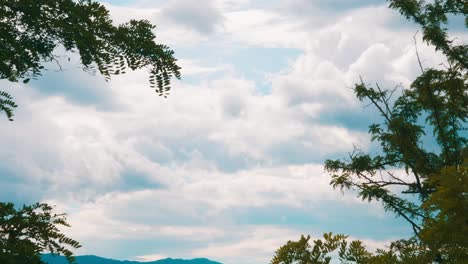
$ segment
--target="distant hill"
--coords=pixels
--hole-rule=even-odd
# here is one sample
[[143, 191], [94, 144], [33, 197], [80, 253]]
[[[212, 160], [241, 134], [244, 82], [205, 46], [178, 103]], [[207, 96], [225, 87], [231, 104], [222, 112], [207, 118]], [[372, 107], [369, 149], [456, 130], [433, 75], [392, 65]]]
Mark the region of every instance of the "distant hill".
[[[76, 256], [76, 264], [221, 264], [221, 263], [213, 261], [203, 258], [198, 258], [189, 260], [177, 259], [168, 258], [149, 262], [127, 261], [128, 260], [122, 261], [104, 258], [96, 256], [88, 255], [86, 256]], [[41, 258], [45, 263], [52, 264], [68, 264], [64, 256], [54, 256], [50, 254], [44, 254]]]

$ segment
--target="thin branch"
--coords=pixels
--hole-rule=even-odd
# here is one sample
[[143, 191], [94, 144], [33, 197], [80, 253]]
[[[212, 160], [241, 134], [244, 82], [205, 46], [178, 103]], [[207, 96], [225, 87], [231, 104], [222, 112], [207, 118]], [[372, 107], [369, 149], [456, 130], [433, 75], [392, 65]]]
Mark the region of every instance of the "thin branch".
[[[408, 216], [399, 208], [389, 201], [384, 197], [380, 197], [380, 199], [394, 210], [398, 215], [402, 216], [405, 220], [411, 224], [416, 236], [420, 239], [419, 232], [421, 231], [421, 227], [418, 225]], [[412, 214], [425, 218], [425, 216], [404, 207], [402, 208]], [[361, 186], [355, 183], [351, 182], [351, 184], [359, 189], [363, 190], [363, 186]]]
[[64, 70], [63, 69], [59, 61], [60, 60], [58, 60], [54, 57], [50, 60], [54, 61], [59, 68], [59, 70], [55, 70], [55, 72], [59, 72]]
[[[444, 149], [444, 153], [446, 157], [447, 161], [450, 165], [452, 163], [449, 154], [449, 145], [448, 147], [446, 136], [442, 128], [440, 119], [441, 121], [440, 113], [436, 107], [434, 100], [432, 91], [429, 85], [427, 83], [425, 86], [428, 92], [429, 98], [432, 108], [434, 115], [436, 126], [438, 131], [439, 131], [442, 142], [443, 147]], [[415, 49], [418, 62], [422, 72], [423, 75], [425, 72], [420, 59], [419, 54], [417, 47], [417, 43], [416, 36], [417, 32], [416, 33], [413, 37], [415, 44]]]
[[392, 115], [392, 113], [388, 103], [388, 98], [386, 98], [385, 94], [382, 90], [378, 84], [377, 82], [376, 85], [376, 86], [379, 91], [380, 97], [382, 99], [380, 99], [384, 104], [386, 111], [386, 115], [389, 115], [389, 112], [391, 117]]
[[368, 182], [368, 183], [377, 185], [380, 187], [382, 187], [390, 185], [398, 185], [411, 186], [412, 184], [404, 182], [399, 182], [385, 181], [383, 180], [379, 181], [375, 181], [373, 180], [369, 177], [362, 173], [358, 173], [359, 176], [367, 180]]
[[413, 37], [414, 42], [415, 46], [415, 50], [419, 66], [422, 73], [423, 75], [425, 72], [425, 71], [423, 67], [422, 63], [420, 59], [417, 43], [416, 35], [418, 34], [419, 30], [418, 30]]
[[395, 180], [400, 181], [398, 182], [406, 183], [406, 182], [399, 178], [395, 176], [394, 175], [392, 172], [386, 171], [386, 172], [389, 176]]
[[419, 233], [421, 231], [421, 227], [420, 227], [405, 214], [397, 207], [394, 204], [386, 202], [391, 207], [401, 216], [412, 225], [413, 230], [416, 236], [421, 240], [421, 236], [420, 238]]
[[[388, 121], [386, 122], [390, 122], [390, 119], [386, 113], [381, 107], [376, 100], [372, 96], [366, 95], [366, 96], [379, 111], [383, 117]], [[360, 79], [363, 86], [364, 84], [364, 82], [361, 76]]]

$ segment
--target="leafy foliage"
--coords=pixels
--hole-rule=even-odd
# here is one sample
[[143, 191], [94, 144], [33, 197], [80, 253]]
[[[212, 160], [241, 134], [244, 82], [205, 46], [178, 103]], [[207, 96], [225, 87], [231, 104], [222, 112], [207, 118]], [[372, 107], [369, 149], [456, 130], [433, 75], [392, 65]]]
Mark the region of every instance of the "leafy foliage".
[[418, 264], [426, 264], [431, 262], [431, 256], [429, 252], [412, 241], [400, 240], [392, 243], [387, 250], [379, 249], [374, 253], [368, 251], [360, 240], [347, 241], [348, 236], [340, 235], [334, 235], [331, 233], [324, 233], [323, 239], [317, 239], [313, 241], [313, 245], [310, 245], [310, 236], [304, 237], [302, 235], [299, 241], [289, 241], [277, 250], [270, 264], [329, 264], [335, 256], [343, 264], [383, 264], [405, 264], [409, 263]]
[[[348, 161], [336, 160], [327, 160], [325, 167], [332, 175], [331, 183], [333, 187], [342, 189], [356, 189], [363, 200], [381, 200], [384, 208], [407, 220], [413, 228], [415, 235], [419, 237], [421, 230], [421, 223], [437, 215], [437, 210], [429, 212], [422, 204], [438, 192], [441, 183], [431, 179], [446, 169], [460, 166], [463, 161], [462, 151], [468, 145], [464, 133], [468, 115], [468, 105], [466, 56], [459, 56], [458, 51], [466, 49], [466, 45], [451, 46], [451, 41], [447, 40], [446, 31], [440, 26], [447, 21], [446, 13], [460, 13], [467, 17], [466, 1], [390, 1], [390, 7], [399, 9], [401, 13], [423, 25], [424, 38], [446, 54], [450, 64], [446, 70], [426, 69], [421, 66], [421, 75], [395, 100], [391, 99], [394, 91], [383, 90], [378, 85], [374, 88], [362, 83], [355, 85], [354, 90], [358, 99], [370, 101], [378, 110], [384, 122], [378, 124], [372, 124], [369, 129], [372, 140], [380, 143], [382, 154], [372, 156], [357, 150], [351, 153]], [[433, 151], [422, 143], [427, 129], [432, 129], [432, 135], [439, 148]], [[404, 169], [405, 173], [397, 175], [398, 169]], [[446, 177], [455, 177], [446, 173]], [[436, 33], [444, 36], [440, 37]], [[419, 198], [416, 202], [414, 198]]]
[[12, 108], [18, 107], [17, 106], [13, 100], [12, 102], [13, 99], [11, 95], [3, 91], [0, 91], [0, 112], [5, 112], [5, 113], [10, 121], [12, 121], [13, 113]]
[[[180, 78], [180, 67], [176, 64], [176, 60], [173, 56], [174, 52], [164, 45], [155, 43], [154, 26], [145, 20], [133, 20], [117, 26], [113, 25], [107, 9], [97, 2], [90, 0], [0, 0], [0, 78], [15, 82], [22, 80], [25, 84], [32, 78], [38, 78], [45, 69], [44, 62], [58, 61], [54, 51], [58, 47], [62, 47], [67, 51], [79, 53], [84, 70], [89, 71], [97, 70], [108, 80], [111, 76], [125, 73], [128, 67], [132, 70], [143, 68], [148, 68], [150, 86], [154, 88], [159, 95], [166, 96], [169, 91], [172, 77]], [[11, 120], [13, 115], [13, 110], [16, 106], [9, 95], [3, 92], [0, 96], [6, 98], [0, 100], [0, 110], [6, 113], [7, 117]]]
[[451, 63], [458, 64], [463, 68], [468, 69], [468, 47], [466, 44], [454, 45], [447, 33], [447, 28], [443, 27], [448, 23], [448, 15], [460, 15], [465, 17], [465, 26], [468, 27], [468, 3], [464, 0], [437, 0], [433, 1], [421, 0], [389, 0], [390, 4], [390, 7], [397, 10], [408, 19], [412, 20], [421, 26], [423, 30], [423, 39], [445, 54]]
[[464, 160], [463, 165], [444, 168], [438, 174], [434, 174], [429, 180], [437, 189], [422, 206], [432, 217], [424, 219], [421, 235], [423, 241], [432, 248], [433, 251], [441, 251], [440, 258], [449, 263], [462, 263], [462, 261], [468, 259], [468, 212], [468, 149], [466, 149], [464, 155]]
[[29, 263], [34, 264], [42, 264], [40, 257], [41, 252], [48, 251], [54, 254], [63, 254], [70, 264], [75, 260], [72, 253], [67, 247], [78, 248], [82, 246], [76, 241], [67, 237], [59, 231], [59, 226], [64, 226], [69, 227], [64, 214], [56, 214], [52, 213], [52, 207], [47, 204], [42, 203], [38, 203], [28, 206], [24, 205], [21, 209], [16, 209], [12, 203], [0, 203], [0, 263], [17, 264]]
[[315, 240], [313, 248], [309, 243], [310, 236], [305, 237], [301, 236], [300, 240], [296, 242], [294, 241], [289, 241], [283, 246], [277, 250], [275, 255], [270, 263], [273, 264], [294, 264], [292, 263], [305, 264], [313, 263], [322, 264], [330, 264], [331, 258], [328, 254], [334, 251], [344, 243], [345, 236], [341, 235], [334, 235], [330, 234], [324, 234], [324, 239], [323, 241], [319, 239]]
[[[448, 15], [461, 15], [465, 17], [465, 24], [468, 29], [468, 2], [453, 0], [437, 0], [433, 1], [413, 0], [389, 0], [391, 8], [396, 9], [406, 17], [421, 25], [423, 29], [423, 39], [446, 55], [448, 64], [445, 69], [424, 68], [418, 57], [421, 74], [398, 98], [393, 98], [396, 90], [384, 90], [377, 84], [373, 88], [362, 81], [353, 88], [358, 100], [367, 101], [375, 107], [382, 117], [382, 122], [370, 125], [369, 130], [372, 141], [379, 142], [381, 149], [380, 154], [372, 155], [356, 149], [349, 155], [349, 160], [327, 160], [324, 167], [331, 175], [331, 185], [342, 191], [352, 189], [357, 191], [360, 198], [369, 201], [377, 200], [382, 202], [383, 207], [397, 216], [404, 218], [413, 228], [414, 236], [408, 240], [400, 240], [391, 244], [388, 250], [378, 250], [374, 253], [370, 253], [359, 244], [350, 252], [348, 260], [340, 247], [339, 256], [342, 263], [406, 263], [464, 263], [468, 258], [468, 163], [468, 152], [466, 128], [468, 115], [468, 46], [464, 43], [456, 45], [449, 38], [445, 26]], [[308, 258], [307, 262], [301, 262], [297, 256], [309, 256], [308, 238], [301, 237], [300, 242], [289, 242], [278, 250], [273, 263], [290, 263], [294, 260], [304, 263], [329, 263], [328, 258], [318, 259]], [[325, 242], [318, 240], [314, 241], [313, 250], [318, 245], [323, 255], [330, 252], [328, 248], [322, 249], [320, 245], [331, 242], [330, 238], [325, 238]], [[423, 144], [423, 137], [430, 137], [437, 144], [436, 148]], [[345, 237], [340, 236], [340, 244], [344, 241]], [[430, 136], [425, 134], [432, 129]]]

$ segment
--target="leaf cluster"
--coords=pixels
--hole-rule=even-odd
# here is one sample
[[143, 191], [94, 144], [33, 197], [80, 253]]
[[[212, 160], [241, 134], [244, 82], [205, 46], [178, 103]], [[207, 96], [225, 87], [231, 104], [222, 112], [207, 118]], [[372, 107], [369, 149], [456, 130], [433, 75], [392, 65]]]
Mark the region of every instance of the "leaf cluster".
[[324, 240], [318, 239], [313, 241], [313, 247], [309, 244], [310, 236], [301, 236], [300, 241], [289, 241], [283, 246], [279, 248], [270, 263], [273, 264], [291, 264], [295, 263], [302, 264], [329, 264], [332, 258], [329, 254], [336, 250], [338, 248], [346, 248], [346, 241], [345, 243], [346, 236], [340, 235], [334, 235], [330, 233], [323, 234]]
[[297, 241], [289, 241], [275, 252], [274, 256], [270, 262], [272, 264], [329, 264], [335, 258], [342, 264], [405, 264], [409, 263], [418, 264], [424, 264], [431, 263], [432, 256], [429, 250], [425, 247], [412, 240], [401, 240], [391, 243], [387, 249], [379, 249], [374, 252], [368, 251], [361, 241], [357, 240], [348, 241], [348, 237], [340, 234], [334, 235], [331, 233], [325, 233], [322, 239], [316, 239], [310, 244], [310, 236], [303, 236]]
[[[441, 182], [431, 179], [447, 168], [460, 166], [463, 162], [463, 151], [467, 148], [466, 127], [468, 115], [467, 54], [461, 55], [456, 52], [466, 49], [466, 44], [455, 46], [449, 41], [443, 24], [447, 22], [447, 14], [468, 15], [467, 1], [439, 1], [390, 1], [390, 7], [397, 9], [404, 15], [422, 25], [424, 30], [424, 39], [446, 54], [450, 64], [448, 68], [443, 70], [423, 67], [418, 57], [421, 73], [407, 89], [402, 89], [400, 97], [394, 98], [397, 88], [390, 90], [383, 89], [377, 84], [373, 87], [363, 82], [356, 84], [354, 90], [358, 100], [370, 102], [382, 117], [382, 123], [372, 124], [369, 128], [371, 140], [380, 143], [382, 154], [372, 155], [356, 150], [349, 154], [349, 160], [327, 160], [324, 167], [332, 176], [331, 185], [342, 190], [353, 189], [358, 190], [358, 196], [367, 201], [378, 200], [382, 202], [384, 208], [407, 220], [413, 228], [415, 235], [419, 237], [423, 222], [437, 215], [436, 211], [429, 212], [422, 204], [433, 196], [441, 188]], [[428, 137], [438, 144], [436, 148], [426, 146]], [[429, 135], [425, 135], [429, 131], [433, 132]]]
[[459, 166], [455, 166], [444, 168], [438, 173], [432, 176], [429, 180], [438, 188], [437, 192], [433, 193], [427, 201], [421, 206], [426, 210], [434, 217], [426, 218], [423, 224], [423, 228], [421, 234], [422, 240], [431, 247], [433, 252], [439, 252], [439, 258], [446, 263], [461, 263], [468, 258], [468, 155], [468, 149], [464, 154], [464, 162]]
[[[89, 71], [97, 70], [108, 80], [111, 76], [125, 73], [128, 68], [132, 70], [148, 68], [150, 86], [154, 88], [158, 94], [166, 96], [169, 91], [172, 77], [180, 78], [180, 68], [176, 63], [174, 52], [164, 45], [155, 43], [154, 25], [146, 20], [133, 20], [117, 26], [113, 24], [108, 11], [102, 4], [91, 0], [0, 0], [0, 78], [15, 82], [22, 80], [25, 84], [32, 78], [38, 78], [45, 69], [44, 62], [58, 61], [58, 56], [53, 52], [58, 47], [62, 47], [67, 51], [77, 53], [80, 57], [84, 70]], [[0, 110], [6, 113], [7, 117], [11, 120], [13, 114], [12, 110], [16, 105], [0, 100]]]
[[388, 0], [390, 4], [390, 7], [397, 10], [408, 19], [410, 19], [421, 26], [423, 30], [423, 39], [445, 54], [451, 63], [460, 65], [460, 67], [467, 69], [468, 67], [468, 46], [464, 44], [455, 45], [453, 40], [449, 38], [447, 31], [448, 15], [458, 16], [463, 16], [465, 21], [465, 25], [468, 29], [468, 3], [464, 0], [436, 0], [432, 1], [422, 0]]
[[38, 203], [20, 208], [15, 208], [12, 203], [0, 203], [0, 263], [19, 264], [27, 263], [38, 264], [44, 263], [40, 259], [40, 254], [47, 251], [53, 254], [60, 254], [65, 256], [69, 263], [73, 263], [74, 259], [73, 254], [69, 248], [77, 248], [81, 247], [78, 242], [64, 235], [59, 228], [61, 226], [69, 227], [64, 214], [56, 214], [52, 212], [53, 208], [49, 205], [44, 203]]
[[[465, 263], [468, 258], [468, 143], [466, 129], [468, 114], [468, 47], [466, 43], [457, 44], [448, 37], [446, 25], [450, 15], [465, 16], [465, 25], [468, 29], [468, 2], [461, 0], [389, 0], [391, 8], [396, 9], [407, 18], [414, 21], [422, 27], [424, 40], [446, 55], [448, 64], [444, 69], [424, 68], [416, 50], [421, 73], [408, 88], [388, 90], [381, 88], [377, 83], [374, 87], [362, 81], [354, 86], [354, 92], [359, 100], [369, 102], [381, 116], [381, 122], [370, 125], [369, 130], [371, 140], [379, 144], [381, 148], [380, 153], [371, 155], [356, 148], [346, 160], [326, 160], [325, 169], [332, 175], [330, 185], [341, 190], [355, 190], [360, 198], [367, 201], [380, 200], [384, 208], [407, 221], [413, 229], [415, 235], [408, 240], [400, 240], [392, 243], [387, 250], [378, 250], [374, 253], [368, 252], [361, 244], [357, 243], [345, 244], [345, 237], [341, 237], [338, 256], [343, 263]], [[272, 263], [294, 263], [298, 256], [310, 256], [314, 249], [321, 249], [320, 245], [331, 242], [328, 235], [324, 242], [315, 240], [313, 246], [308, 245], [309, 237], [303, 237], [297, 242], [289, 242], [278, 250]], [[304, 263], [328, 263], [329, 258], [317, 259], [308, 258]], [[428, 146], [427, 141], [435, 142], [436, 146]], [[330, 253], [327, 249], [319, 252], [326, 254]], [[401, 91], [400, 95], [395, 98], [395, 93]]]

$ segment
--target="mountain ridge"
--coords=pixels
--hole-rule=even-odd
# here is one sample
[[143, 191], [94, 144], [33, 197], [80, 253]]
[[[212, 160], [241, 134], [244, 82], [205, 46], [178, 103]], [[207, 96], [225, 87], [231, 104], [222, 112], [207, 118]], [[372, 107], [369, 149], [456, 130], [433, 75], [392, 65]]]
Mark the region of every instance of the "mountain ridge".
[[[91, 255], [85, 255], [81, 256], [76, 256], [76, 264], [222, 264], [222, 263], [214, 261], [204, 258], [198, 258], [186, 260], [184, 259], [177, 259], [169, 258], [152, 261], [145, 261], [147, 262], [124, 260], [117, 260], [105, 258], [99, 256]], [[55, 256], [51, 254], [44, 254], [40, 256], [43, 262], [50, 264], [68, 264], [64, 256]]]

